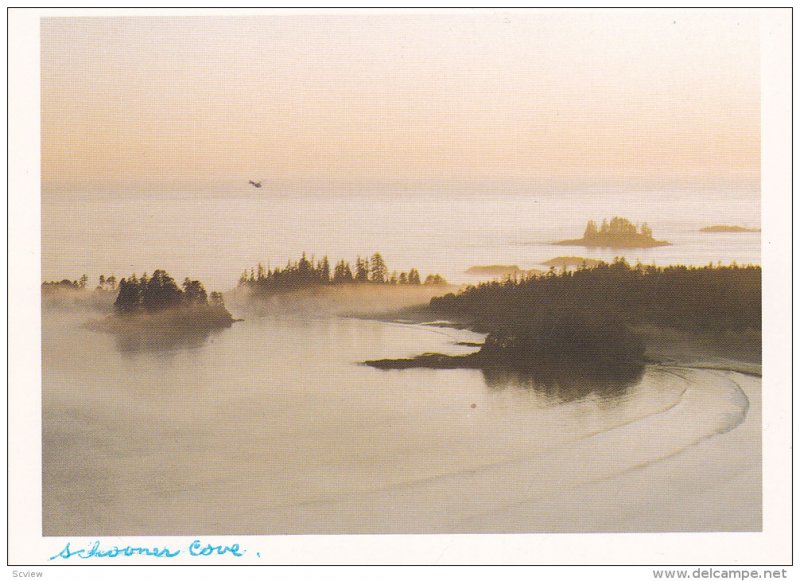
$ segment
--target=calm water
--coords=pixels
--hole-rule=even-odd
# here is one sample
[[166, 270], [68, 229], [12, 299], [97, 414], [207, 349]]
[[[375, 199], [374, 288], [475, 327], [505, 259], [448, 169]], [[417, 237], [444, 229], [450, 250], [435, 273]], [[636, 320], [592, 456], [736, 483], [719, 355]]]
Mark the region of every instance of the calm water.
[[[473, 332], [327, 316], [251, 316], [230, 328], [185, 344], [148, 345], [126, 342], [81, 327], [95, 313], [47, 309], [43, 314], [43, 515], [46, 535], [230, 534], [647, 530], [758, 530], [760, 526], [760, 478], [742, 480], [742, 474], [760, 474], [759, 399], [743, 395], [760, 388], [760, 381], [722, 372], [693, 372], [647, 367], [634, 376], [595, 381], [555, 377], [535, 378], [461, 370], [381, 371], [358, 364], [367, 359], [408, 356], [426, 352], [465, 353], [475, 349], [455, 344], [483, 339]], [[467, 281], [462, 271], [474, 264], [506, 263], [528, 268], [560, 254], [612, 258], [613, 254], [546, 244], [581, 234], [586, 220], [617, 214], [652, 224], [656, 237], [671, 240], [675, 246], [624, 253], [631, 260], [660, 263], [759, 262], [759, 234], [700, 234], [699, 227], [719, 223], [759, 226], [758, 209], [750, 199], [729, 197], [723, 205], [671, 193], [662, 204], [640, 205], [636, 193], [606, 201], [595, 196], [415, 195], [294, 196], [252, 192], [139, 198], [48, 199], [43, 216], [44, 279], [168, 269], [177, 279], [192, 274], [213, 289], [231, 289], [243, 269], [261, 261], [281, 264], [304, 250], [351, 258], [380, 249], [392, 268], [440, 272], [455, 282]], [[697, 512], [698, 482], [718, 492]], [[732, 496], [725, 496], [729, 481], [745, 482]], [[738, 511], [707, 508], [732, 501]], [[668, 465], [676, 456], [695, 465]], [[740, 434], [734, 444], [716, 435]]]
[[[471, 350], [454, 343], [481, 338], [472, 332], [333, 317], [314, 318], [270, 317], [249, 319], [191, 346], [153, 347], [127, 344], [80, 327], [88, 315], [46, 311], [43, 324], [44, 530], [46, 535], [242, 534], [398, 532], [472, 532], [504, 530], [503, 521], [486, 520], [486, 513], [499, 514], [521, 500], [556, 494], [546, 505], [551, 512], [564, 502], [558, 491], [614, 477], [673, 454], [741, 422], [746, 406], [730, 382], [718, 378], [703, 387], [699, 402], [686, 401], [690, 388], [701, 384], [679, 373], [649, 367], [641, 375], [586, 384], [488, 375], [476, 370], [427, 370], [381, 371], [358, 364], [368, 358], [404, 356], [426, 351], [457, 353]], [[508, 525], [505, 531], [560, 530], [569, 524], [558, 517], [540, 518]], [[572, 525], [583, 531], [605, 526], [591, 521]], [[608, 499], [622, 506], [631, 499]]]
[[[290, 194], [250, 190], [213, 194], [125, 195], [47, 195], [43, 203], [43, 279], [76, 278], [86, 272], [94, 282], [101, 273], [121, 276], [164, 268], [179, 280], [189, 275], [204, 281], [211, 288], [224, 291], [233, 287], [242, 271], [261, 261], [276, 267], [305, 252], [352, 260], [380, 250], [391, 268], [401, 270], [417, 267], [424, 274], [437, 271], [454, 283], [471, 282], [463, 271], [477, 264], [516, 264], [522, 268], [542, 268], [540, 263], [559, 255], [574, 255], [612, 260], [616, 254], [649, 264], [707, 264], [716, 261], [760, 264], [760, 234], [702, 234], [697, 229], [718, 223], [760, 227], [759, 198], [727, 192], [698, 195], [694, 192], [630, 193], [609, 195], [596, 192], [581, 193], [469, 194], [450, 193]], [[599, 221], [614, 214], [651, 225], [656, 238], [671, 241], [674, 246], [628, 250], [589, 249], [550, 245], [554, 241], [581, 236], [588, 218]]]

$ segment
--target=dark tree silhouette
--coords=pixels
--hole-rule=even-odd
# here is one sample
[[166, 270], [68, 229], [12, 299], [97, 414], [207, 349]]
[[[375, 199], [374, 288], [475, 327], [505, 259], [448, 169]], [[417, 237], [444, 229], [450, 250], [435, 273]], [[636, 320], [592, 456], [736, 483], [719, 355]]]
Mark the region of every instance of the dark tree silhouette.
[[373, 254], [371, 259], [370, 272], [370, 282], [381, 284], [387, 282], [388, 274], [388, 270], [385, 261], [380, 253], [377, 252]]
[[127, 314], [141, 312], [154, 312], [177, 308], [207, 309], [211, 307], [223, 307], [219, 311], [224, 310], [224, 304], [220, 293], [213, 293], [210, 306], [206, 291], [202, 283], [187, 277], [182, 284], [183, 290], [179, 288], [172, 277], [165, 270], [154, 270], [152, 277], [142, 276], [138, 281], [135, 274], [127, 279], [121, 279], [118, 286], [119, 290], [114, 306], [116, 313]]
[[[381, 254], [376, 251], [369, 260], [358, 256], [355, 263], [355, 275], [347, 261], [341, 259], [337, 262], [331, 275], [330, 263], [327, 256], [315, 263], [313, 259], [308, 259], [305, 252], [298, 262], [288, 261], [284, 268], [266, 269], [264, 272], [259, 264], [259, 277], [248, 277], [246, 269], [239, 279], [239, 287], [246, 288], [255, 296], [265, 296], [272, 293], [308, 288], [318, 285], [358, 283], [385, 284], [421, 284], [420, 275], [416, 269], [398, 275], [397, 271], [390, 271]], [[446, 284], [445, 279], [436, 273], [427, 277], [426, 284]]]
[[323, 259], [317, 268], [320, 281], [324, 284], [328, 284], [330, 282], [331, 276], [329, 261], [327, 256], [324, 256]]
[[340, 283], [346, 283], [353, 282], [353, 275], [349, 263], [341, 259], [337, 264], [334, 271], [333, 282], [337, 284]]
[[369, 264], [367, 260], [361, 258], [359, 255], [356, 260], [355, 282], [369, 282]]
[[224, 302], [222, 293], [215, 291], [210, 293], [210, 304], [214, 307], [219, 307], [224, 308]]
[[184, 280], [183, 287], [183, 303], [189, 305], [204, 305], [208, 304], [207, 294], [202, 284], [196, 280], [192, 281], [188, 277]]
[[561, 245], [576, 245], [610, 247], [616, 247], [620, 248], [629, 247], [633, 248], [669, 245], [666, 241], [654, 240], [652, 229], [645, 223], [639, 228], [627, 219], [615, 216], [609, 221], [605, 218], [598, 230], [594, 221], [589, 220], [585, 229], [583, 239], [565, 240], [555, 243]]
[[545, 275], [529, 277], [518, 281], [488, 282], [469, 287], [457, 295], [450, 294], [432, 299], [431, 306], [435, 311], [472, 317], [489, 328], [563, 316], [567, 314], [578, 315], [585, 326], [608, 324], [613, 321], [631, 324], [647, 323], [700, 332], [715, 332], [761, 328], [761, 268], [757, 266], [715, 266], [698, 267], [676, 266], [662, 267], [637, 265], [633, 267], [621, 258], [612, 263], [603, 263], [594, 267], [556, 273], [554, 269]]
[[116, 311], [120, 313], [130, 313], [137, 312], [141, 306], [141, 285], [136, 279], [134, 275], [129, 282], [122, 278], [119, 285], [119, 292], [114, 305]]

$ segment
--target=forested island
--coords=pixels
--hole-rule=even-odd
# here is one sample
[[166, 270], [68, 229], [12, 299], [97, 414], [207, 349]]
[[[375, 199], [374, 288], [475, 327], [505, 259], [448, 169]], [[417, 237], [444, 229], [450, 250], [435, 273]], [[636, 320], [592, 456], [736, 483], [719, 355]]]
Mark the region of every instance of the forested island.
[[384, 369], [399, 369], [413, 367], [455, 368], [459, 367], [476, 368], [508, 367], [518, 369], [566, 366], [576, 367], [589, 366], [597, 373], [614, 373], [644, 364], [644, 341], [636, 329], [646, 325], [714, 336], [728, 333], [761, 332], [761, 267], [755, 266], [658, 267], [628, 264], [623, 258], [608, 263], [514, 281], [488, 282], [431, 299], [429, 307], [431, 316], [461, 322], [464, 326], [489, 334], [479, 352], [461, 356], [426, 354], [414, 358], [367, 361], [368, 365]]
[[698, 231], [706, 233], [737, 233], [760, 232], [760, 228], [750, 228], [734, 225], [715, 225], [702, 228]]
[[121, 333], [157, 333], [161, 334], [205, 332], [212, 329], [230, 327], [235, 320], [225, 307], [222, 294], [218, 292], [207, 293], [202, 283], [187, 277], [180, 288], [166, 271], [158, 269], [150, 276], [145, 274], [138, 278], [135, 274], [119, 281], [116, 299], [113, 304], [113, 314], [102, 320], [91, 322], [89, 326], [96, 330]]
[[255, 267], [243, 272], [238, 283], [238, 288], [248, 290], [253, 297], [266, 297], [275, 294], [315, 288], [341, 285], [420, 286], [445, 286], [448, 282], [439, 274], [428, 274], [423, 281], [419, 272], [415, 267], [406, 272], [390, 270], [381, 254], [377, 251], [369, 258], [357, 257], [353, 267], [346, 259], [339, 260], [332, 268], [327, 255], [319, 260], [308, 258], [305, 252], [297, 261], [289, 261], [285, 267], [266, 268], [260, 263]]
[[589, 220], [582, 238], [558, 241], [555, 245], [569, 245], [591, 247], [622, 248], [645, 248], [671, 245], [669, 242], [655, 239], [651, 228], [645, 223], [638, 227], [627, 219], [615, 216], [610, 221], [605, 218], [599, 228], [593, 220]]

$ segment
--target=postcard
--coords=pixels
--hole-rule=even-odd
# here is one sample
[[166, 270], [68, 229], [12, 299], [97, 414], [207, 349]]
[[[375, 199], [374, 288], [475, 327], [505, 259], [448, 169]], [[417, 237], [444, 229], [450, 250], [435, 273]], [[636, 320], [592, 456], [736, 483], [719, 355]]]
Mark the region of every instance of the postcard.
[[9, 564], [26, 573], [56, 565], [495, 564], [767, 567], [791, 562], [790, 206], [791, 202], [791, 9], [556, 9], [10, 10], [9, 302]]

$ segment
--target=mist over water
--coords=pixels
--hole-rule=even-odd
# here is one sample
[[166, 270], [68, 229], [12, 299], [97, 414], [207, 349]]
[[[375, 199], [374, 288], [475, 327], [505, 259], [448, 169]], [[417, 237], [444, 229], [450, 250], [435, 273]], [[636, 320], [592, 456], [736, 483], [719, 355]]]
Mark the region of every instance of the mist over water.
[[[282, 266], [305, 251], [318, 257], [327, 254], [332, 261], [381, 252], [391, 269], [406, 270], [416, 266], [424, 275], [436, 271], [455, 284], [479, 280], [463, 273], [469, 266], [487, 264], [515, 264], [522, 268], [544, 268], [540, 263], [556, 256], [572, 255], [609, 260], [623, 255], [631, 262], [704, 265], [710, 262], [760, 264], [760, 233], [710, 234], [697, 232], [704, 226], [726, 223], [760, 228], [759, 200], [753, 193], [666, 191], [661, 192], [553, 191], [549, 189], [510, 193], [409, 192], [399, 191], [291, 194], [266, 186], [258, 191], [244, 184], [240, 187], [227, 187], [214, 194], [46, 194], [43, 203], [43, 279], [76, 278], [85, 273], [95, 282], [100, 274], [121, 276], [164, 268], [179, 280], [188, 275], [204, 282], [209, 289], [225, 291], [234, 287], [242, 271], [260, 263]], [[580, 237], [589, 218], [598, 222], [615, 215], [650, 224], [656, 237], [674, 245], [647, 249], [602, 249], [551, 245], [553, 241]]]
[[[337, 313], [380, 306], [355, 293], [333, 309], [323, 295], [301, 307], [279, 298], [262, 309], [247, 309], [231, 296], [227, 303], [234, 316], [246, 319], [229, 328], [176, 341], [134, 341], [85, 328], [86, 320], [104, 316], [102, 309], [44, 308], [42, 321], [44, 534], [51, 535], [222, 534], [743, 530], [760, 529], [760, 481], [744, 481], [750, 496], [736, 499], [737, 511], [702, 517], [682, 495], [695, 494], [698, 479], [712, 489], [737, 476], [743, 461], [758, 475], [760, 403], [743, 395], [744, 376], [714, 372], [680, 373], [647, 365], [618, 376], [595, 377], [568, 369], [521, 375], [512, 371], [467, 369], [381, 371], [361, 364], [364, 360], [409, 357], [428, 352], [457, 355], [473, 352], [484, 336], [469, 331], [341, 317]], [[760, 263], [760, 234], [702, 234], [698, 228], [714, 224], [760, 225], [757, 202], [742, 194], [698, 196], [664, 192], [664, 203], [643, 203], [638, 194], [530, 194], [384, 193], [333, 195], [231, 190], [214, 194], [45, 197], [43, 208], [43, 279], [115, 274], [118, 278], [163, 267], [179, 281], [186, 275], [201, 280], [209, 290], [230, 290], [243, 270], [260, 262], [280, 265], [304, 251], [335, 260], [381, 251], [391, 269], [439, 273], [454, 283], [474, 281], [463, 271], [477, 264], [515, 264], [523, 268], [542, 268], [540, 262], [563, 254], [664, 264]], [[656, 238], [671, 241], [674, 246], [626, 251], [550, 245], [553, 241], [580, 236], [587, 220], [614, 216], [650, 223]], [[697, 473], [712, 460], [714, 472], [690, 475], [669, 464], [676, 454], [690, 459]], [[728, 448], [713, 438], [741, 424], [750, 428]], [[636, 481], [646, 466], [654, 481]], [[423, 294], [402, 300], [427, 302]], [[758, 394], [760, 380], [746, 384]], [[671, 483], [668, 491], [652, 482]]]
[[[684, 379], [656, 369], [583, 388], [549, 375], [542, 380], [487, 376], [479, 370], [430, 370], [380, 371], [358, 364], [366, 358], [411, 355], [422, 350], [464, 354], [472, 349], [456, 342], [481, 340], [474, 332], [330, 317], [267, 317], [245, 321], [198, 344], [159, 349], [124, 349], [110, 336], [82, 328], [82, 315], [46, 312], [43, 330], [44, 488], [44, 531], [46, 535], [206, 534], [249, 534], [441, 531], [450, 520], [412, 522], [404, 519], [436, 499], [427, 490], [433, 481], [466, 472], [569, 453], [575, 445], [619, 427], [647, 420], [679, 404], [688, 387]], [[464, 519], [475, 517], [505, 498], [503, 492], [479, 492]], [[576, 469], [568, 464], [534, 479], [545, 493]], [[668, 449], [684, 447], [686, 434], [699, 428], [684, 426], [658, 436]], [[612, 475], [617, 468], [610, 464], [589, 470], [579, 481]], [[701, 411], [700, 430], [715, 430], [716, 410]], [[387, 503], [384, 494], [407, 488], [406, 500]], [[640, 446], [635, 438], [614, 450], [623, 457]], [[470, 524], [455, 525], [452, 530], [469, 530]], [[531, 522], [532, 530], [552, 524]]]

